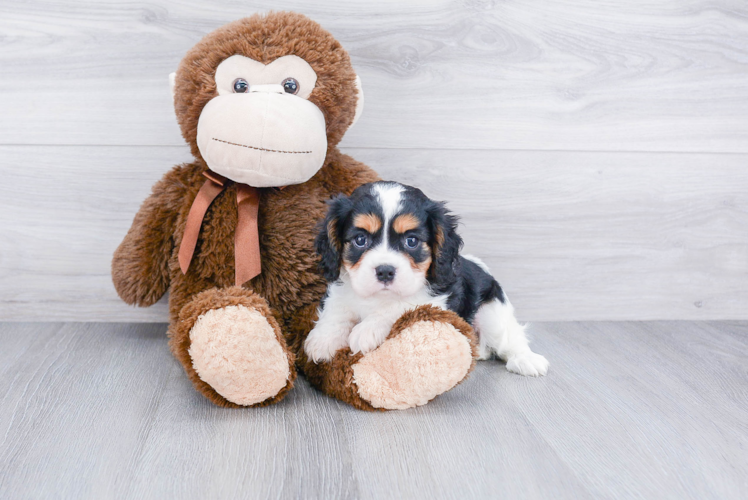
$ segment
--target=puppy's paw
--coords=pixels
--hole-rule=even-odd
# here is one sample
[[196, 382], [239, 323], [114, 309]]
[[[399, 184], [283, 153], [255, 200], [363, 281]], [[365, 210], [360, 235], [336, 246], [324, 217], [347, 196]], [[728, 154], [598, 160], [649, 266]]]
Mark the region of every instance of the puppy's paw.
[[375, 349], [384, 342], [391, 329], [392, 325], [385, 324], [380, 322], [368, 321], [364, 321], [353, 327], [349, 338], [348, 343], [353, 354], [360, 352], [365, 354]]
[[316, 363], [323, 362], [329, 362], [334, 356], [337, 351], [348, 346], [348, 332], [343, 330], [337, 331], [315, 327], [309, 334], [304, 344], [304, 349], [308, 357]]
[[507, 360], [506, 367], [508, 371], [526, 376], [545, 376], [548, 370], [549, 363], [544, 356], [531, 352], [524, 353], [512, 356]]

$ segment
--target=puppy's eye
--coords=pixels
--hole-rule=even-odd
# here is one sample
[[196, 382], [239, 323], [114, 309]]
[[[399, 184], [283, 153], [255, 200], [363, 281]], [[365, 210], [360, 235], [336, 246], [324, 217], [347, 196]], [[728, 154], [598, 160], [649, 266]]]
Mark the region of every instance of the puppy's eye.
[[354, 245], [360, 248], [365, 247], [368, 241], [367, 235], [360, 234], [355, 237], [353, 241]]
[[410, 249], [415, 249], [419, 243], [419, 239], [417, 237], [411, 236], [406, 238], [405, 239], [405, 246]]
[[284, 80], [282, 84], [285, 92], [291, 94], [295, 94], [299, 91], [299, 86], [298, 81], [294, 78], [289, 77]]
[[241, 78], [237, 78], [233, 83], [233, 89], [235, 93], [247, 93], [249, 90], [249, 85], [247, 81], [245, 79]]

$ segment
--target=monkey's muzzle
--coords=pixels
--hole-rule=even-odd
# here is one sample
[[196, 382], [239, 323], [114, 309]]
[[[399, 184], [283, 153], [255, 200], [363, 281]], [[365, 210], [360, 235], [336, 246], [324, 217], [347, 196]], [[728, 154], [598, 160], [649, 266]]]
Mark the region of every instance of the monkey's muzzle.
[[197, 144], [202, 156], [210, 169], [234, 181], [256, 187], [272, 187], [303, 183], [310, 179], [322, 166], [326, 155], [327, 145], [326, 126], [323, 114], [315, 104], [298, 96], [285, 93], [280, 85], [256, 85], [247, 93], [229, 94], [215, 97], [204, 107], [199, 119], [197, 130]]

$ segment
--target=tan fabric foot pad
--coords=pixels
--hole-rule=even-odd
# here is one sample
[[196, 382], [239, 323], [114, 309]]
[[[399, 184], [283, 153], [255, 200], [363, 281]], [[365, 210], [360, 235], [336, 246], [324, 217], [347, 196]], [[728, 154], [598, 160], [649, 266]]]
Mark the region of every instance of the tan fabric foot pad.
[[404, 409], [423, 405], [435, 397], [451, 389], [466, 377], [473, 365], [474, 352], [468, 338], [450, 323], [429, 321], [418, 321], [405, 328], [396, 336], [389, 339], [377, 349], [363, 356], [353, 367], [353, 379], [358, 388], [359, 395], [376, 408], [393, 409]]
[[248, 406], [264, 401], [278, 394], [287, 384], [290, 376], [289, 359], [277, 339], [274, 329], [258, 310], [241, 305], [233, 305], [210, 310], [199, 316], [189, 334], [191, 343], [188, 351], [194, 368], [199, 377], [227, 400], [235, 404]]

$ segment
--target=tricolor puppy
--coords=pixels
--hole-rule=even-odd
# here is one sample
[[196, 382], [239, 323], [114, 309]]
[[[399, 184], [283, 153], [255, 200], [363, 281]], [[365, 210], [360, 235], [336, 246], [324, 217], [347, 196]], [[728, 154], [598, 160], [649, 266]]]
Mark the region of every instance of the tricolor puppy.
[[333, 200], [316, 242], [316, 248], [321, 257], [321, 268], [329, 284], [316, 325], [307, 337], [304, 348], [308, 356], [316, 362], [329, 361], [337, 350], [349, 346], [353, 353], [372, 351], [385, 340], [396, 320], [407, 310], [427, 304], [454, 311], [474, 327], [480, 339], [480, 359], [487, 359], [493, 354], [506, 361], [507, 370], [524, 375], [538, 376], [547, 374], [548, 362], [544, 357], [531, 351], [522, 326], [515, 319], [512, 307], [499, 284], [481, 261], [473, 257], [458, 255], [463, 241], [456, 232], [457, 218], [448, 213], [443, 203], [431, 201], [419, 189], [392, 182], [377, 182], [361, 186], [349, 197], [341, 196]]

